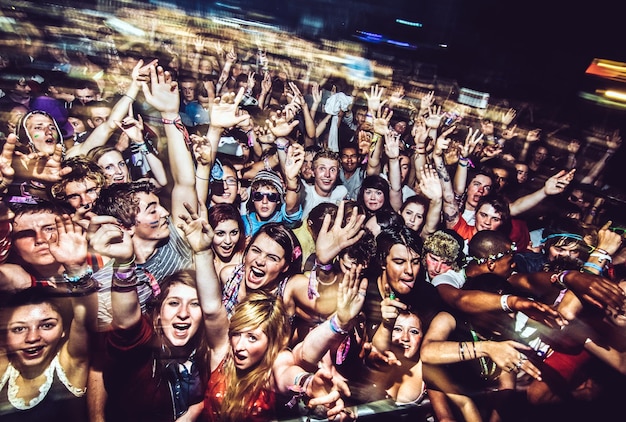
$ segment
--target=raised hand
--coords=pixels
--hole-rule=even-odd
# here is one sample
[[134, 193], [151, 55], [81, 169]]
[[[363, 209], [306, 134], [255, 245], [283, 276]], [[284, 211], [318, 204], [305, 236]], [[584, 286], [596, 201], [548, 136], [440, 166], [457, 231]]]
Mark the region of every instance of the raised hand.
[[237, 93], [229, 93], [219, 97], [215, 98], [214, 103], [210, 111], [211, 126], [225, 129], [233, 127], [243, 123], [250, 118], [248, 114], [240, 113], [238, 106], [244, 95], [244, 89], [242, 86]]
[[143, 133], [144, 127], [143, 120], [142, 116], [139, 114], [137, 119], [134, 118], [133, 111], [133, 107], [131, 102], [129, 108], [128, 115], [121, 121], [115, 121], [115, 123], [123, 132], [129, 138], [132, 143], [139, 144], [144, 144]]
[[474, 130], [474, 131], [470, 128], [460, 152], [462, 158], [466, 158], [471, 155], [474, 151], [476, 147], [482, 139], [483, 135], [478, 129]]
[[358, 208], [354, 207], [348, 222], [343, 226], [344, 211], [345, 203], [343, 200], [339, 205], [336, 217], [332, 227], [330, 214], [325, 215], [324, 220], [316, 241], [316, 254], [319, 262], [324, 263], [330, 263], [339, 253], [343, 249], [356, 243], [364, 235], [363, 225], [366, 215], [358, 213]]
[[374, 113], [378, 112], [383, 105], [387, 102], [387, 100], [381, 101], [382, 96], [386, 88], [381, 88], [377, 85], [370, 87], [370, 95], [366, 91], [364, 94], [367, 100], [368, 107], [369, 113]]
[[267, 126], [271, 132], [275, 137], [284, 137], [288, 136], [299, 123], [299, 120], [292, 120], [294, 116], [287, 113], [279, 111], [268, 119], [266, 121]]
[[[319, 83], [315, 82], [313, 82], [311, 90], [311, 94], [313, 98], [313, 104], [317, 104], [318, 105], [321, 103], [322, 99], [322, 92], [321, 92]], [[312, 107], [313, 110], [316, 107]]]
[[400, 86], [395, 89], [389, 98], [388, 107], [392, 108], [396, 107], [402, 100], [404, 98], [405, 92], [403, 87], [401, 86]]
[[190, 246], [194, 252], [199, 252], [209, 250], [212, 244], [214, 233], [212, 228], [207, 220], [206, 216], [202, 216], [195, 212], [189, 203], [183, 203], [184, 206], [188, 213], [187, 215], [181, 213], [180, 218], [183, 222], [177, 226], [184, 232], [184, 233]]
[[0, 194], [5, 191], [12, 182], [14, 177], [15, 171], [12, 166], [12, 164], [17, 138], [16, 134], [8, 134], [6, 141], [2, 148], [2, 152], [0, 156]]
[[27, 177], [43, 182], [50, 182], [52, 183], [60, 181], [62, 177], [70, 173], [71, 167], [62, 167], [63, 152], [63, 148], [61, 144], [56, 144], [54, 153], [50, 155], [40, 152], [32, 153], [25, 155], [17, 152], [13, 152], [20, 157], [21, 163], [28, 173]]
[[501, 121], [503, 125], [508, 126], [512, 122], [516, 115], [516, 111], [512, 108], [511, 108], [505, 112], [502, 112], [500, 120]]
[[526, 138], [526, 142], [532, 143], [538, 141], [540, 138], [541, 129], [535, 129], [528, 132]]
[[381, 112], [380, 110], [376, 113], [376, 117], [373, 121], [373, 129], [375, 133], [382, 135], [386, 135], [389, 130], [389, 124], [393, 115], [393, 110], [387, 109]]
[[417, 151], [422, 151], [426, 146], [426, 142], [428, 135], [428, 131], [424, 119], [418, 118], [415, 122], [411, 133], [414, 139]]
[[144, 65], [144, 61], [140, 59], [136, 64], [132, 70], [131, 75], [133, 82], [141, 84], [142, 83], [146, 83], [150, 81], [150, 68], [157, 66], [158, 61], [156, 58], [147, 64]]
[[622, 240], [622, 236], [619, 234], [609, 229], [613, 221], [609, 220], [598, 230], [597, 237], [597, 245], [596, 249], [601, 249], [608, 253], [608, 255], [612, 255], [616, 253], [621, 246]]
[[272, 88], [272, 84], [271, 77], [269, 72], [266, 72], [261, 83], [261, 91], [266, 94], [270, 92]]
[[424, 165], [419, 171], [420, 174], [419, 179], [419, 188], [421, 192], [424, 196], [430, 200], [434, 200], [442, 198], [443, 193], [441, 183], [438, 175], [436, 171], [433, 167], [429, 165]]
[[361, 278], [360, 274], [363, 268], [361, 264], [357, 265], [352, 265], [348, 272], [345, 273], [343, 278], [339, 284], [337, 298], [337, 309], [336, 313], [338, 322], [341, 327], [349, 326], [361, 310], [365, 300], [367, 289], [367, 278]]
[[568, 153], [572, 154], [576, 154], [579, 150], [581, 145], [581, 142], [580, 141], [576, 139], [573, 139], [568, 143], [567, 148]]
[[441, 133], [441, 135], [437, 138], [433, 152], [434, 155], [438, 156], [442, 156], [444, 151], [448, 149], [451, 140], [447, 137], [454, 131], [455, 127], [453, 126]]
[[400, 154], [400, 136], [401, 135], [389, 132], [385, 136], [385, 142], [384, 146], [386, 155], [390, 159], [397, 159]]
[[195, 134], [191, 134], [190, 139], [193, 145], [193, 152], [196, 159], [199, 164], [206, 165], [210, 165], [212, 158], [212, 151], [210, 142], [204, 137]]
[[73, 223], [71, 216], [64, 214], [61, 216], [55, 216], [56, 232], [50, 239], [49, 244], [49, 251], [56, 261], [63, 265], [68, 273], [79, 271], [86, 263], [88, 248], [88, 243], [85, 235], [81, 227]]
[[286, 180], [294, 180], [299, 178], [300, 171], [302, 166], [304, 162], [305, 151], [303, 146], [297, 143], [292, 143], [287, 150], [287, 155], [284, 173]]
[[508, 140], [512, 139], [518, 135], [517, 131], [516, 133], [517, 127], [517, 125], [513, 125], [513, 126], [502, 131], [502, 138], [506, 140]]
[[568, 172], [564, 170], [559, 171], [559, 172], [548, 179], [546, 181], [544, 184], [544, 193], [547, 195], [554, 195], [562, 193], [573, 179], [576, 169], [573, 169]]
[[428, 110], [433, 105], [435, 100], [434, 95], [434, 91], [430, 91], [421, 98], [420, 103], [420, 109], [424, 110]]
[[441, 124], [442, 119], [445, 114], [446, 113], [442, 112], [441, 106], [435, 106], [429, 108], [429, 114], [425, 121], [426, 126], [430, 129], [438, 129]]
[[606, 137], [607, 145], [607, 149], [610, 151], [616, 151], [621, 146], [622, 140], [621, 136], [619, 134], [619, 130], [615, 130], [610, 136], [608, 134]]
[[91, 250], [102, 255], [113, 258], [118, 262], [130, 262], [134, 253], [134, 248], [131, 237], [130, 232], [121, 226], [115, 217], [104, 215], [92, 215], [87, 230], [87, 237]]
[[178, 114], [180, 101], [178, 87], [178, 83], [172, 79], [170, 72], [164, 70], [161, 66], [155, 68], [153, 64], [150, 67], [150, 86], [146, 82], [142, 83], [142, 87], [146, 102], [162, 113]]

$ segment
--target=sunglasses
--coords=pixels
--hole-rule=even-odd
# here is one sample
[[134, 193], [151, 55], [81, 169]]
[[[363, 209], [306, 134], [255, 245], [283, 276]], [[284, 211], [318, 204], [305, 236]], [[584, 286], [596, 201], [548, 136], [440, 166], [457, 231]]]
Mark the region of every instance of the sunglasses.
[[255, 191], [254, 193], [253, 191], [251, 196], [253, 201], [256, 202], [262, 202], [264, 197], [270, 202], [274, 202], [276, 203], [280, 202], [280, 196], [278, 193], [274, 193], [262, 192]]
[[569, 200], [572, 202], [584, 202], [584, 198], [582, 197], [578, 197], [572, 194], [572, 195], [569, 196]]

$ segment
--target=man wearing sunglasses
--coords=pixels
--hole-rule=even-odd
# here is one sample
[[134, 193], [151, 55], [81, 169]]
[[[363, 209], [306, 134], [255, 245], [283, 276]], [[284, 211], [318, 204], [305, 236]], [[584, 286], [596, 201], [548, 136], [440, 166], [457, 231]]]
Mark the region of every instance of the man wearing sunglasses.
[[282, 180], [279, 174], [271, 170], [260, 170], [251, 182], [250, 198], [247, 203], [248, 214], [243, 217], [246, 236], [252, 236], [265, 224], [272, 222], [282, 222], [288, 227], [293, 228], [302, 218], [303, 210], [297, 192], [290, 190], [286, 191]]

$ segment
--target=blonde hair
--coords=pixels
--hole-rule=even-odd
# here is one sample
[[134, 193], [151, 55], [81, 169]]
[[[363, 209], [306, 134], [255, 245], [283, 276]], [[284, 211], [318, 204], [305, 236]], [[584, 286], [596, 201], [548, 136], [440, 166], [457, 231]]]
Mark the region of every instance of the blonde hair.
[[246, 371], [240, 371], [235, 368], [232, 357], [227, 360], [224, 370], [228, 384], [221, 406], [221, 420], [239, 421], [248, 419], [252, 404], [264, 390], [266, 391], [272, 389], [272, 366], [281, 350], [286, 349], [290, 334], [290, 326], [283, 303], [281, 299], [262, 292], [256, 292], [251, 294], [242, 302], [236, 305], [230, 321], [229, 336], [247, 330], [260, 328], [268, 339], [267, 349], [261, 361]]

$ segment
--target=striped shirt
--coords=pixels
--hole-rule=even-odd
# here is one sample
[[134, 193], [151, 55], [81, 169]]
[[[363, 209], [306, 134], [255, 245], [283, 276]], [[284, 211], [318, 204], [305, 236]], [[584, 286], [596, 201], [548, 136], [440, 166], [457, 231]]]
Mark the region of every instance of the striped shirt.
[[[137, 264], [136, 273], [139, 281], [144, 283], [137, 288], [142, 311], [146, 312], [146, 303], [156, 294], [160, 292], [159, 286], [167, 276], [186, 269], [193, 269], [192, 251], [186, 240], [182, 237], [174, 226], [171, 220], [169, 220], [170, 235], [167, 243], [158, 247], [145, 263]], [[100, 285], [98, 292], [99, 303], [98, 308], [98, 330], [104, 330], [109, 326], [112, 320], [111, 309], [111, 290], [113, 271], [113, 260], [109, 260], [106, 266], [93, 275]]]

